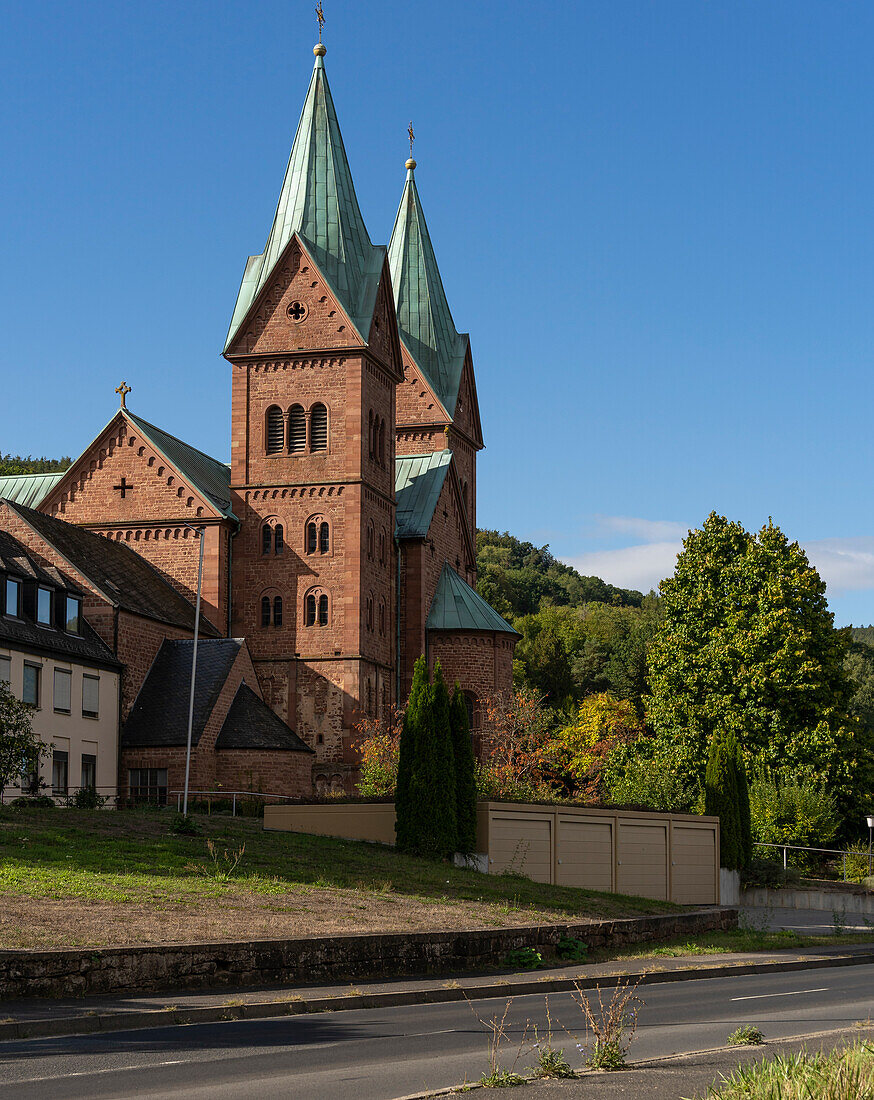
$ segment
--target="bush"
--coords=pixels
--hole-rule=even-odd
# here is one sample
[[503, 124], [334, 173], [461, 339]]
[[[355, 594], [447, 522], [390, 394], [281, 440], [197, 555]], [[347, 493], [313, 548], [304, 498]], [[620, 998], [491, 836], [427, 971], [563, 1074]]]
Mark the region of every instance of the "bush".
[[102, 808], [108, 800], [108, 796], [100, 796], [94, 788], [84, 787], [78, 790], [69, 800], [69, 805], [77, 809], [82, 809], [89, 810]]
[[753, 859], [744, 875], [744, 885], [778, 889], [787, 886], [793, 886], [800, 883], [801, 875], [799, 869], [790, 865], [784, 870], [783, 866], [781, 861], [765, 859]]
[[[760, 843], [793, 845], [804, 847], [828, 847], [840, 824], [836, 797], [822, 785], [807, 777], [787, 776], [770, 773], [763, 773], [755, 777], [750, 786], [750, 803], [753, 840]], [[789, 852], [789, 858], [799, 866], [808, 867], [811, 861], [803, 854]]]
[[863, 882], [868, 875], [869, 865], [869, 853], [868, 842], [857, 842], [847, 845], [846, 849], [847, 853], [846, 858], [837, 857], [839, 871], [843, 871], [845, 866], [848, 881]]
[[661, 754], [650, 756], [638, 751], [639, 742], [628, 751], [621, 751], [624, 747], [612, 754], [604, 770], [604, 788], [610, 804], [630, 804], [665, 812], [690, 812], [696, 810], [699, 796], [697, 789], [691, 786], [686, 776], [674, 761]]
[[34, 796], [21, 796], [14, 799], [10, 804], [14, 809], [55, 808], [55, 801], [49, 796], [45, 795], [38, 795]]

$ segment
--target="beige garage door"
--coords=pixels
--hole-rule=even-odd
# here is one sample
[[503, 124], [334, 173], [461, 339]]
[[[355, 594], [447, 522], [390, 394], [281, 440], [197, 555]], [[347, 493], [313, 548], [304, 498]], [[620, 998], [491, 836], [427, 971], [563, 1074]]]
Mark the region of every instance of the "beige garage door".
[[612, 842], [613, 822], [573, 817], [558, 817], [556, 882], [559, 884], [610, 892], [613, 888], [613, 853]]
[[495, 812], [490, 816], [489, 831], [489, 869], [491, 873], [515, 872], [537, 881], [552, 882], [552, 838], [553, 818], [528, 814], [519, 814]]
[[663, 900], [667, 900], [667, 824], [636, 824], [619, 822], [618, 847], [617, 892]]
[[672, 841], [672, 900], [682, 904], [715, 904], [717, 900], [716, 833], [713, 827], [674, 825]]

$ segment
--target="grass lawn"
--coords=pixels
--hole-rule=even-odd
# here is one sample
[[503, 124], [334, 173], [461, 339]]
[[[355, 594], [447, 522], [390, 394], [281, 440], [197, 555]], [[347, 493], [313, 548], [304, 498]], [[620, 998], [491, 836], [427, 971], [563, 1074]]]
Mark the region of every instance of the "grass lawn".
[[874, 1095], [874, 1044], [858, 1041], [850, 1046], [827, 1055], [817, 1052], [767, 1058], [738, 1068], [719, 1085], [715, 1085], [705, 1094], [709, 1100], [816, 1100], [863, 1100]]
[[[175, 816], [171, 811], [96, 811], [0, 808], [0, 948], [50, 947], [193, 941], [500, 926], [637, 916], [680, 911], [682, 907], [670, 903], [536, 883], [521, 877], [485, 875], [399, 854], [383, 846], [320, 837], [263, 831], [260, 820], [215, 815], [196, 818], [204, 834], [190, 838], [170, 832]], [[245, 849], [235, 870], [228, 875], [228, 865], [243, 845]], [[217, 847], [218, 863], [209, 855], [207, 840]]]
[[617, 948], [594, 949], [589, 958], [593, 962], [609, 961], [621, 959], [673, 958], [716, 955], [726, 953], [741, 953], [756, 952], [874, 942], [874, 931], [867, 933], [835, 935], [800, 935], [792, 930], [770, 931], [757, 929], [739, 928], [734, 930], [703, 933], [694, 937], [678, 937], [655, 944], [651, 943], [633, 944]]

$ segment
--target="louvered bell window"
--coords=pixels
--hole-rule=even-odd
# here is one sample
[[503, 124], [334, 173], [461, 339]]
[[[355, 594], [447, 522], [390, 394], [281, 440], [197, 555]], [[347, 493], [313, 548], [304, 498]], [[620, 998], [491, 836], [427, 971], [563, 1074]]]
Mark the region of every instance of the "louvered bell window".
[[289, 415], [289, 453], [303, 453], [306, 448], [306, 417], [304, 409], [301, 405], [297, 404], [291, 407]]
[[311, 414], [310, 436], [311, 442], [310, 448], [312, 452], [326, 451], [328, 446], [328, 414], [326, 406], [321, 403], [317, 403], [312, 407]]
[[326, 594], [322, 594], [319, 598], [318, 605], [318, 621], [320, 626], [326, 626], [328, 623], [328, 598]]
[[315, 553], [317, 541], [317, 526], [315, 522], [311, 522], [307, 524], [306, 535], [306, 553], [309, 554]]
[[325, 554], [329, 552], [329, 526], [327, 522], [322, 522], [319, 529], [319, 551], [321, 554]]
[[272, 406], [268, 409], [266, 418], [267, 454], [282, 453], [284, 445], [284, 427], [282, 410], [277, 406]]

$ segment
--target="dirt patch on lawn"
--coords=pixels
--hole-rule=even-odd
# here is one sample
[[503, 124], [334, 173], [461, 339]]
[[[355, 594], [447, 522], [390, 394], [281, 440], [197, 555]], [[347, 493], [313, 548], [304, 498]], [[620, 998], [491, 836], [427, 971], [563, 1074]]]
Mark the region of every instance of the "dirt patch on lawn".
[[399, 932], [504, 927], [543, 923], [586, 922], [586, 918], [561, 912], [499, 906], [467, 901], [433, 901], [390, 892], [379, 894], [319, 888], [306, 888], [268, 896], [231, 888], [217, 897], [157, 904], [144, 904], [75, 898], [63, 899], [0, 895], [0, 949], [46, 948], [192, 942], [215, 942], [357, 933]]

